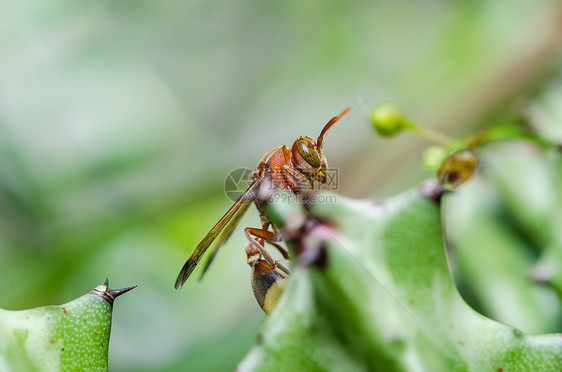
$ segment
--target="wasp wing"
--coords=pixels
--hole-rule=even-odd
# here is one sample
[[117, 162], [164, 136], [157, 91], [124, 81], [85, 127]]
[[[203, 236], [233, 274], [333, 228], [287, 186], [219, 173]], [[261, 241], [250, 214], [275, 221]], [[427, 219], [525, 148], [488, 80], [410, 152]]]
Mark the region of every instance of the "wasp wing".
[[[255, 191], [260, 183], [261, 179], [258, 179], [251, 184], [246, 190], [235, 202], [224, 215], [207, 234], [196, 247], [183, 266], [175, 282], [175, 288], [180, 289], [191, 274], [208, 248], [233, 218], [241, 212], [245, 212], [255, 198]], [[235, 228], [229, 228], [229, 236]], [[226, 239], [221, 238], [219, 242], [223, 243]]]
[[221, 233], [219, 238], [215, 244], [213, 250], [209, 255], [206, 262], [201, 274], [199, 280], [201, 280], [210, 266], [214, 259], [220, 247], [228, 240], [239, 224], [248, 208], [250, 207], [251, 203], [245, 203], [238, 211], [235, 216]]

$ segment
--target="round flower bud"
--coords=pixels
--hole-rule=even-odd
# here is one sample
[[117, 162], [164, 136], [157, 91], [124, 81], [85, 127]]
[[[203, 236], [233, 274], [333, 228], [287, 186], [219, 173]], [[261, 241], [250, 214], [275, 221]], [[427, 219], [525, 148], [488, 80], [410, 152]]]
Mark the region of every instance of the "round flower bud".
[[370, 120], [372, 125], [379, 135], [387, 137], [391, 137], [396, 135], [405, 129], [411, 127], [411, 124], [407, 121], [403, 112], [398, 108], [390, 104], [382, 104], [370, 111]]

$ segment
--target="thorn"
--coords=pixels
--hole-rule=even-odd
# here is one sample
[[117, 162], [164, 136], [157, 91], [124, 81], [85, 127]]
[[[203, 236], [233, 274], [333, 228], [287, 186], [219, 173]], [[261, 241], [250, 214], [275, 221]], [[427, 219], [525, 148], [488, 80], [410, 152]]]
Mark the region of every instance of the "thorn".
[[137, 287], [137, 285], [134, 286], [121, 289], [111, 290], [110, 289], [109, 293], [114, 299], [123, 294]]
[[89, 293], [97, 296], [101, 298], [107, 302], [112, 307], [114, 299], [123, 294], [137, 287], [136, 285], [134, 286], [121, 289], [109, 290], [109, 281], [107, 277], [103, 285], [99, 285], [91, 291]]
[[552, 273], [548, 265], [544, 262], [539, 262], [532, 267], [530, 272], [530, 276], [533, 281], [537, 283], [543, 284], [547, 284], [551, 282], [552, 277]]
[[297, 258], [298, 263], [303, 266], [315, 266], [321, 268], [326, 267], [328, 259], [328, 255], [327, 250], [324, 244], [314, 245], [316, 246], [309, 247], [302, 252]]
[[427, 180], [418, 187], [418, 189], [423, 196], [432, 201], [438, 205], [441, 205], [441, 200], [444, 194], [452, 192], [443, 188], [442, 184], [435, 180]]

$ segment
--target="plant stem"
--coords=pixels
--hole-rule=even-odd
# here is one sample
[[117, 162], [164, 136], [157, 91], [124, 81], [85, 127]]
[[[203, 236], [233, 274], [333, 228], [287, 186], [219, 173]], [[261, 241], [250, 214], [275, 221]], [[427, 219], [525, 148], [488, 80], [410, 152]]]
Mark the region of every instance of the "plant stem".
[[454, 141], [454, 139], [448, 136], [434, 130], [412, 124], [411, 123], [410, 129], [416, 133], [420, 137], [436, 144], [441, 145], [448, 145]]

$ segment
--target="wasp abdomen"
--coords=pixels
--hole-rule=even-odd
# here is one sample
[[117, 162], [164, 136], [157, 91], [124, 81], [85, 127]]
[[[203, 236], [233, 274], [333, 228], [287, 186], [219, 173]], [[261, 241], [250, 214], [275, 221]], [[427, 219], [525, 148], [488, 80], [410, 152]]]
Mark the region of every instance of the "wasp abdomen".
[[252, 274], [251, 281], [254, 294], [257, 301], [266, 314], [270, 314], [284, 290], [288, 280], [288, 273], [283, 270], [276, 265], [272, 267], [264, 260], [257, 260], [252, 266]]

